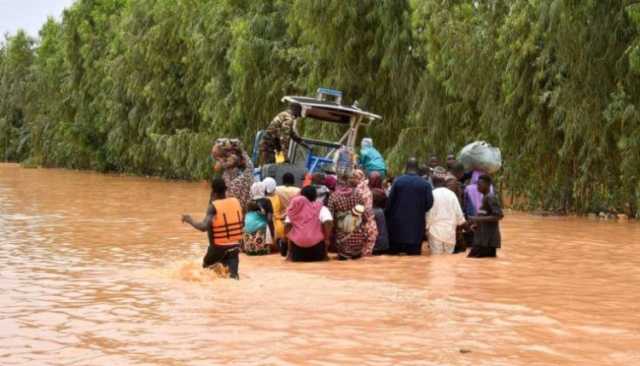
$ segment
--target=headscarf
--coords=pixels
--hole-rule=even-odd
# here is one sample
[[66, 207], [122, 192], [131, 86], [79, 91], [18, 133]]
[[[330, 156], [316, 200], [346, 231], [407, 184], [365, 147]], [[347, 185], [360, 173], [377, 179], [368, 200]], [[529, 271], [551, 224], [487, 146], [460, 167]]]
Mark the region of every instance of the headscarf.
[[434, 168], [432, 172], [432, 176], [438, 177], [441, 178], [446, 181], [446, 180], [448, 177], [448, 173], [446, 169], [440, 166], [438, 166]]
[[370, 189], [374, 190], [375, 189], [383, 189], [383, 182], [382, 175], [377, 171], [372, 171], [369, 176], [369, 185]]
[[383, 183], [382, 176], [379, 172], [373, 171], [369, 176], [369, 187], [371, 191], [373, 197], [374, 207], [386, 208], [386, 203], [387, 199], [385, 191], [383, 187]]
[[251, 187], [251, 198], [254, 200], [265, 198], [265, 184], [262, 182], [255, 182]]
[[348, 174], [344, 174], [346, 175], [343, 175], [338, 178], [336, 186], [335, 193], [342, 195], [348, 195], [352, 193], [355, 187], [352, 186], [349, 181], [352, 175]]
[[325, 175], [324, 185], [331, 191], [335, 191], [337, 183], [337, 177], [334, 175], [327, 175], [326, 177]]
[[319, 202], [311, 202], [304, 195], [299, 195], [292, 199], [287, 210], [287, 215], [293, 227], [291, 231], [287, 235], [297, 246], [308, 247], [315, 245], [323, 240], [324, 236], [319, 218], [319, 214], [323, 205]]
[[265, 187], [265, 191], [267, 195], [271, 195], [271, 194], [275, 193], [276, 188], [277, 184], [274, 178], [270, 177], [266, 177], [262, 182], [263, 183]]
[[373, 148], [373, 140], [370, 138], [363, 138], [361, 142], [361, 149]]

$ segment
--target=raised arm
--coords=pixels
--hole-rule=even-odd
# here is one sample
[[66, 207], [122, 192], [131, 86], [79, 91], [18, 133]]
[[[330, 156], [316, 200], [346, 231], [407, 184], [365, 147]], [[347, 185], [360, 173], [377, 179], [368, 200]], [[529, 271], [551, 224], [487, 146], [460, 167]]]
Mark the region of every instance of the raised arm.
[[211, 222], [213, 221], [215, 214], [215, 210], [214, 206], [210, 204], [207, 210], [206, 215], [201, 222], [195, 222], [190, 215], [182, 215], [182, 222], [189, 224], [194, 228], [199, 231], [204, 232], [208, 230], [211, 226]]

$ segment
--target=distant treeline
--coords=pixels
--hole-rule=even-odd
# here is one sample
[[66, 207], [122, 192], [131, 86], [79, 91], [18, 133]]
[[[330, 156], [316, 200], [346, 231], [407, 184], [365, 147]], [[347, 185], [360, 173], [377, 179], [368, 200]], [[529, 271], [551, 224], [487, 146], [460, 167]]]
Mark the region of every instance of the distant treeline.
[[[405, 158], [413, 154], [425, 159], [431, 152], [443, 156], [478, 138], [501, 147], [505, 161], [500, 181], [531, 208], [580, 211], [617, 209], [635, 215], [640, 205], [640, 3], [635, 0], [240, 0], [78, 0], [59, 21], [51, 19], [44, 24], [37, 40], [21, 32], [8, 36], [0, 46], [0, 159], [29, 164], [185, 178], [205, 178], [210, 172], [209, 150], [216, 136], [240, 136], [249, 146], [256, 130], [264, 126], [283, 106], [279, 100], [285, 94], [312, 94], [319, 85], [344, 90], [349, 104], [356, 99], [362, 107], [384, 116], [384, 121], [366, 130], [397, 172]], [[337, 131], [307, 125], [307, 131], [330, 136]]]

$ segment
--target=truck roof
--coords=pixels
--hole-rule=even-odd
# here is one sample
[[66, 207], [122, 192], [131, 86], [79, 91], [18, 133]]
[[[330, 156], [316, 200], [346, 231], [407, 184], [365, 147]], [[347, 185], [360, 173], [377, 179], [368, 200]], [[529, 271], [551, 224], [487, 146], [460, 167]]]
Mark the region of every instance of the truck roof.
[[345, 106], [333, 101], [327, 101], [309, 97], [299, 96], [285, 96], [281, 101], [294, 105], [299, 105], [302, 110], [302, 116], [324, 121], [343, 124], [349, 124], [354, 116], [360, 116], [369, 120], [369, 122], [382, 119], [382, 117], [373, 113], [368, 112], [361, 109], [356, 106]]

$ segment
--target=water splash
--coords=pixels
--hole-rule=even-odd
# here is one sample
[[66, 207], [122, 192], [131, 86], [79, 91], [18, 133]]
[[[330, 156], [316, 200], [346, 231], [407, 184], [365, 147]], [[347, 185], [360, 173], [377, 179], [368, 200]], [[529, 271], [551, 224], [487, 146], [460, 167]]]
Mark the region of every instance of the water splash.
[[169, 263], [164, 267], [160, 268], [157, 272], [160, 276], [171, 279], [176, 280], [195, 283], [211, 283], [211, 282], [229, 278], [229, 273], [228, 269], [219, 263], [207, 268], [202, 267], [201, 261], [194, 259], [188, 259]]

